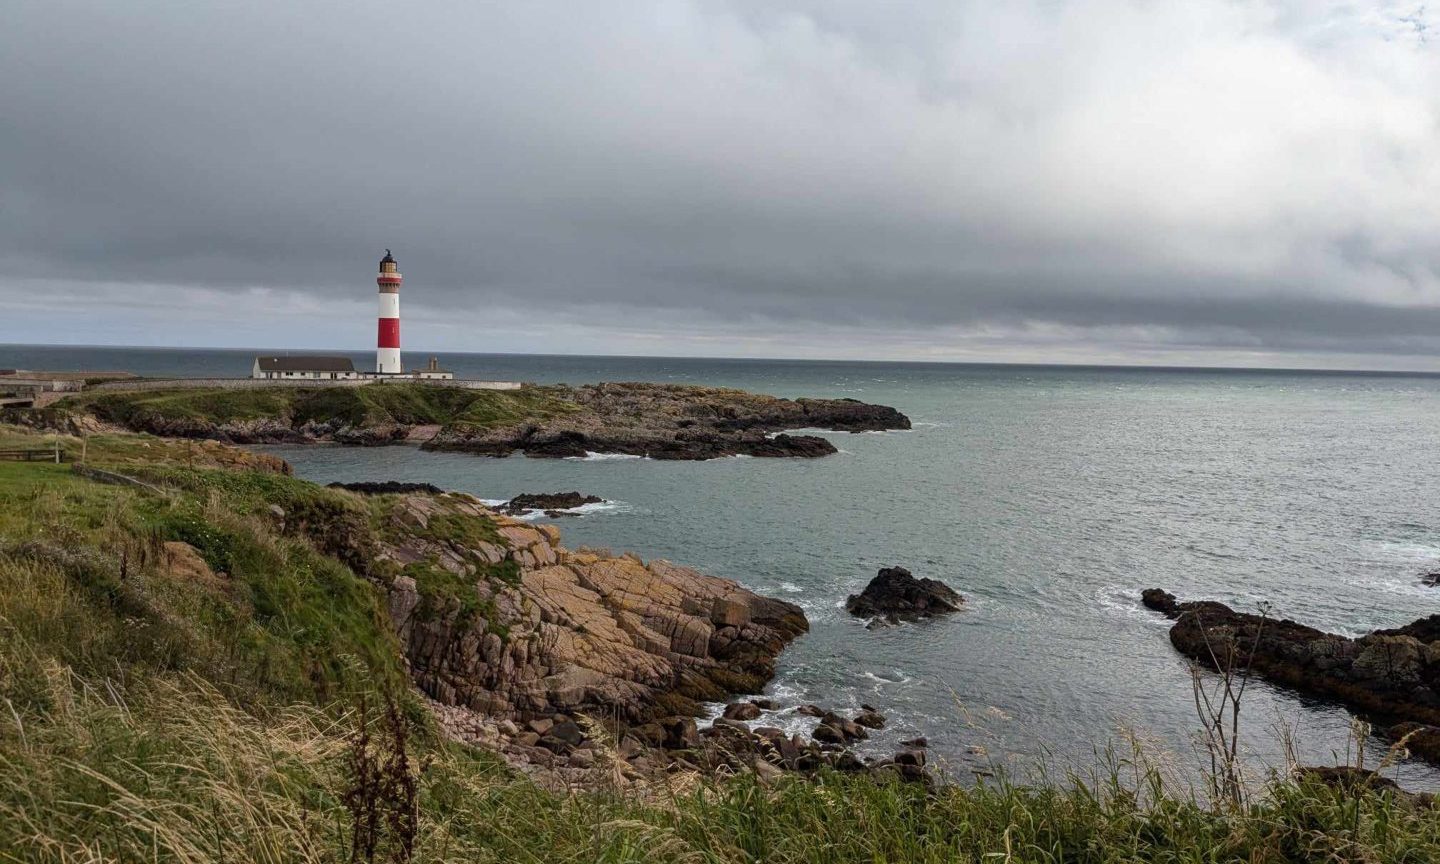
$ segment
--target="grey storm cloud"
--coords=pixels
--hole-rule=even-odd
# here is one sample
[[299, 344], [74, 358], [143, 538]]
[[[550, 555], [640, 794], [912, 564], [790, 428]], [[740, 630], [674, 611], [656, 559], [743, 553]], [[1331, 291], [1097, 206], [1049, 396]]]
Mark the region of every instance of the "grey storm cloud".
[[[139, 339], [183, 320], [188, 343], [232, 344], [257, 332], [347, 340], [349, 331], [316, 322], [336, 308], [359, 313], [378, 252], [393, 246], [408, 277], [406, 303], [437, 347], [485, 350], [474, 335], [505, 321], [512, 349], [788, 353], [960, 357], [1021, 345], [1039, 360], [1059, 344], [1100, 356], [1158, 348], [1440, 356], [1440, 19], [1417, 3], [1286, 0], [863, 3], [840, 0], [641, 2], [92, 2], [9, 0], [0, 40], [0, 293], [9, 308], [1, 340]], [[128, 339], [74, 323], [85, 315], [128, 324]]]

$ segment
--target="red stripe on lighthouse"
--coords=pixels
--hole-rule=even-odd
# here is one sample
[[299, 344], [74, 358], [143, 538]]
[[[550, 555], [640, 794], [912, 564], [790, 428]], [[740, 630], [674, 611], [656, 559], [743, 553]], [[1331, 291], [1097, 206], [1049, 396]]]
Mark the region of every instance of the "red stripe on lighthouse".
[[398, 318], [379, 318], [378, 323], [378, 337], [377, 348], [400, 348], [399, 326], [400, 322]]

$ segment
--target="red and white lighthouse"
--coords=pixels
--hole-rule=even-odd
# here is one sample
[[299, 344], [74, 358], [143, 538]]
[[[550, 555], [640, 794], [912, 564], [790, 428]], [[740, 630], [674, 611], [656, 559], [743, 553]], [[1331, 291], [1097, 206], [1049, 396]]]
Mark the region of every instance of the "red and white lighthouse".
[[379, 310], [376, 372], [383, 374], [398, 374], [403, 371], [400, 353], [399, 289], [403, 280], [397, 269], [397, 263], [388, 248], [380, 262], [377, 283], [379, 291]]

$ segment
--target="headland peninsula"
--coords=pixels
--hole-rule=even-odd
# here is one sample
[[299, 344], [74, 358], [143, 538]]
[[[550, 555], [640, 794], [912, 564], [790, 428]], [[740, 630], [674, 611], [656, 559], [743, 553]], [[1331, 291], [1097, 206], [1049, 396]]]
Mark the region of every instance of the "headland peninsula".
[[722, 388], [642, 383], [608, 383], [579, 386], [528, 386], [512, 390], [465, 389], [421, 383], [388, 383], [355, 387], [295, 386], [241, 380], [236, 388], [167, 388], [163, 382], [143, 389], [99, 390], [71, 395], [49, 406], [37, 419], [44, 424], [78, 430], [97, 423], [167, 437], [202, 438], [238, 443], [333, 443], [362, 446], [409, 443], [430, 449], [490, 456], [577, 457], [592, 453], [616, 453], [660, 459], [698, 460], [740, 455], [764, 457], [817, 457], [836, 453], [834, 444], [817, 435], [791, 434], [786, 430], [813, 429], [854, 432], [908, 429], [911, 421], [893, 408], [846, 399], [785, 399]]

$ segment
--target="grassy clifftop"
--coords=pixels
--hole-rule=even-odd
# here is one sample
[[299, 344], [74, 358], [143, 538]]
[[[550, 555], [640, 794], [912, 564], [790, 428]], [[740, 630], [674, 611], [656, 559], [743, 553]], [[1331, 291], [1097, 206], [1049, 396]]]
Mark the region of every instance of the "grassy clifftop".
[[534, 387], [508, 391], [451, 388], [418, 384], [320, 388], [190, 389], [96, 392], [69, 398], [55, 408], [60, 413], [93, 412], [98, 418], [134, 428], [165, 421], [201, 421], [218, 425], [238, 422], [273, 419], [292, 424], [335, 421], [354, 426], [390, 424], [410, 425], [463, 423], [480, 427], [549, 417], [575, 410], [554, 388]]
[[[859, 778], [703, 780], [685, 775], [640, 797], [607, 788], [603, 761], [591, 786], [568, 795], [544, 790], [484, 752], [441, 741], [411, 695], [376, 586], [325, 540], [374, 523], [380, 504], [306, 483], [220, 445], [200, 447], [137, 436], [95, 437], [88, 443], [90, 460], [143, 480], [149, 487], [94, 483], [62, 465], [0, 463], [0, 862], [400, 862], [938, 862], [982, 860], [1021, 862], [1440, 861], [1440, 822], [1434, 812], [1388, 794], [1343, 792], [1312, 783], [1278, 782], [1242, 809], [1213, 810], [1164, 784], [1143, 762], [1053, 786], [924, 787]], [[0, 430], [13, 441], [25, 439], [22, 430]]]

